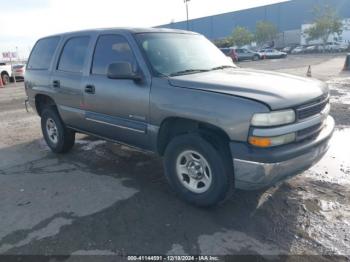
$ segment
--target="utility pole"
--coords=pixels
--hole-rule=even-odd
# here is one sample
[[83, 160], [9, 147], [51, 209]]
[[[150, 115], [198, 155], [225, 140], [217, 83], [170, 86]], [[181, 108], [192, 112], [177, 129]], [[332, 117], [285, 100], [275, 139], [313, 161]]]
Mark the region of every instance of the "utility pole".
[[18, 62], [19, 62], [20, 58], [19, 57], [18, 50], [18, 46], [16, 46], [16, 54]]
[[189, 17], [188, 2], [191, 0], [184, 0], [185, 5], [186, 3], [186, 8], [187, 22], [187, 30], [189, 30]]

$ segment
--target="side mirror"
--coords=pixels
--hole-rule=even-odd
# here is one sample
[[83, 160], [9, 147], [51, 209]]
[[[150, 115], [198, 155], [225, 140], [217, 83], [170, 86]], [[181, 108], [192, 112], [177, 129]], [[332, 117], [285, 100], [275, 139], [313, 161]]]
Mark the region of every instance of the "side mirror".
[[131, 64], [128, 62], [116, 62], [118, 63], [113, 63], [108, 66], [107, 73], [107, 77], [111, 79], [125, 79], [136, 80], [140, 80], [142, 79], [141, 75], [137, 74], [136, 74], [133, 72]]

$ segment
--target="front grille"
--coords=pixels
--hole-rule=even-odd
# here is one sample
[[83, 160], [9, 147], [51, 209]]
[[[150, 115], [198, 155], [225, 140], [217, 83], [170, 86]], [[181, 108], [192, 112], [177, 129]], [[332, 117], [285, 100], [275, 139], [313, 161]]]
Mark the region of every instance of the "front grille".
[[327, 96], [323, 96], [323, 97], [313, 102], [306, 105], [300, 106], [300, 107], [296, 109], [298, 120], [302, 120], [320, 113], [324, 110], [326, 106], [329, 102], [329, 97]]
[[309, 127], [305, 129], [303, 129], [297, 132], [297, 140], [300, 141], [301, 141], [312, 136], [316, 136], [321, 131], [322, 127], [322, 123], [320, 123], [313, 126]]

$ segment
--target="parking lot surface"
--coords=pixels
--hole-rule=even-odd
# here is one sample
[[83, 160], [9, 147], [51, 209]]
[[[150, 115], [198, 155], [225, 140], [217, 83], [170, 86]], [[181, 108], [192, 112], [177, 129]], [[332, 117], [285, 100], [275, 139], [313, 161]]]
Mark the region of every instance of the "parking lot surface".
[[335, 118], [337, 126], [329, 152], [316, 166], [294, 178], [268, 189], [250, 192], [236, 191], [233, 197], [221, 206], [208, 209], [197, 208], [180, 201], [168, 186], [163, 175], [162, 159], [155, 155], [138, 152], [132, 149], [83, 135], [78, 135], [75, 147], [66, 155], [54, 155], [46, 145], [41, 135], [40, 118], [32, 112], [26, 113], [23, 103], [25, 96], [22, 82], [0, 89], [0, 254], [32, 254], [55, 255], [88, 254], [103, 255], [122, 254], [196, 254], [217, 255], [236, 254], [279, 255], [283, 254], [336, 255], [350, 256], [350, 75], [339, 74], [345, 57], [341, 55], [292, 56], [282, 60], [271, 60], [239, 63], [240, 66], [305, 75], [307, 66], [312, 65], [314, 77], [329, 81], [332, 97], [332, 114]]

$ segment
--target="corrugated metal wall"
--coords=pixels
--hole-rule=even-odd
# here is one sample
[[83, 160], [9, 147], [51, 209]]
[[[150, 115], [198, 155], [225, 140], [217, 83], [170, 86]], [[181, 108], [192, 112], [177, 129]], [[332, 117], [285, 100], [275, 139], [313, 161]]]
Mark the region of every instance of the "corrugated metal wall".
[[[290, 0], [292, 1], [265, 6], [234, 12], [227, 13], [203, 18], [195, 19], [189, 21], [189, 29], [192, 31], [198, 32], [206, 36], [211, 39], [218, 39], [223, 38], [231, 34], [231, 33], [236, 26], [243, 26], [254, 32], [255, 28], [256, 22], [260, 20], [265, 20], [270, 21], [278, 26], [279, 31], [282, 32], [293, 30], [300, 30], [302, 24], [311, 22], [313, 17], [312, 12], [313, 8], [318, 5], [329, 5], [336, 8], [341, 17], [346, 18], [350, 18], [350, 0]], [[186, 30], [187, 26], [186, 20], [184, 21], [160, 26], [158, 27], [163, 27]]]

